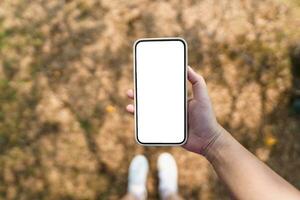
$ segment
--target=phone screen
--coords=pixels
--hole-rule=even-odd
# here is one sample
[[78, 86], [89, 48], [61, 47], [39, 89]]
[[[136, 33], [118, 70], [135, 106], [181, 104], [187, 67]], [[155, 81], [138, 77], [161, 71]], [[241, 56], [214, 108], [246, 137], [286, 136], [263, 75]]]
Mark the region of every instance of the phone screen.
[[135, 88], [135, 120], [136, 138], [139, 143], [143, 145], [180, 145], [185, 142], [187, 130], [186, 97], [187, 60], [186, 45], [185, 40], [178, 38], [168, 38], [164, 39], [142, 39], [137, 41], [134, 46], [134, 66]]

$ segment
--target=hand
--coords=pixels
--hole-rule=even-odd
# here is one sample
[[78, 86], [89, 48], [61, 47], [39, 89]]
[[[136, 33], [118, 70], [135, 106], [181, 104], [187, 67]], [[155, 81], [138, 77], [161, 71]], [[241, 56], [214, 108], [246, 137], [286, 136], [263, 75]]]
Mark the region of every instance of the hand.
[[[202, 76], [198, 75], [192, 68], [188, 67], [188, 77], [189, 81], [192, 85], [193, 91], [193, 98], [189, 100], [188, 105], [188, 112], [189, 118], [188, 127], [189, 133], [187, 142], [182, 146], [186, 149], [190, 151], [204, 155], [211, 145], [215, 142], [222, 132], [222, 128], [216, 120], [208, 93], [205, 81]], [[134, 106], [130, 103], [126, 108], [129, 113], [134, 113]], [[129, 98], [134, 99], [134, 95], [133, 90], [128, 90], [127, 95]]]

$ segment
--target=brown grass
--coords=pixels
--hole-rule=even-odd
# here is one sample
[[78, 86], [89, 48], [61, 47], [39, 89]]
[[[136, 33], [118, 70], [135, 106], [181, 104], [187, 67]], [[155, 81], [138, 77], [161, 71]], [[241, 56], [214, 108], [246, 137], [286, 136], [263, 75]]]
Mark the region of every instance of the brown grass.
[[292, 6], [269, 0], [203, 0], [199, 1], [185, 0], [154, 1], [140, 0], [130, 1], [100, 0], [79, 0], [39, 1], [5, 0], [0, 2], [0, 199], [119, 199], [126, 191], [127, 168], [132, 157], [139, 153], [145, 154], [151, 162], [151, 169], [148, 185], [150, 199], [157, 199], [157, 184], [155, 167], [157, 155], [164, 150], [170, 152], [175, 156], [179, 169], [179, 179], [180, 193], [187, 199], [229, 199], [228, 195], [205, 159], [179, 148], [164, 147], [150, 148], [141, 147], [135, 143], [132, 117], [123, 109], [128, 102], [125, 96], [125, 91], [132, 86], [132, 44], [137, 38], [150, 37], [181, 36], [187, 40], [189, 47], [189, 64], [206, 78], [218, 119], [234, 136], [261, 159], [265, 161], [280, 174], [299, 188], [300, 174], [295, 172], [300, 168], [299, 121], [289, 110], [289, 102], [291, 83], [289, 52], [289, 46], [299, 39], [299, 18], [293, 14]]

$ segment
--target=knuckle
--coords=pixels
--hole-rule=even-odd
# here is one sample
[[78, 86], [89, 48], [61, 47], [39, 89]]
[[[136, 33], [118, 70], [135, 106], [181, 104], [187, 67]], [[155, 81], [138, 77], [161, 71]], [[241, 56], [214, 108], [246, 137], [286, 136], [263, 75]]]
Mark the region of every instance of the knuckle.
[[197, 79], [201, 82], [205, 82], [205, 81], [202, 75], [198, 74], [197, 75]]

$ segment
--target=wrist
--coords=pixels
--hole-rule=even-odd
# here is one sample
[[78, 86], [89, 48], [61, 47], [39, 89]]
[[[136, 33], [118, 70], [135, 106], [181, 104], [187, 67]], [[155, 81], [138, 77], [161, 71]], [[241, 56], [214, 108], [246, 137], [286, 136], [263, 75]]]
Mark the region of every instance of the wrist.
[[222, 149], [227, 145], [228, 135], [227, 131], [220, 125], [218, 123], [218, 126], [215, 131], [215, 137], [210, 143], [207, 147], [204, 153], [205, 158], [211, 162], [221, 150]]

